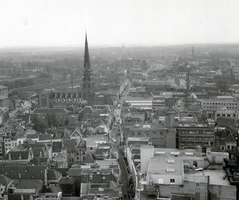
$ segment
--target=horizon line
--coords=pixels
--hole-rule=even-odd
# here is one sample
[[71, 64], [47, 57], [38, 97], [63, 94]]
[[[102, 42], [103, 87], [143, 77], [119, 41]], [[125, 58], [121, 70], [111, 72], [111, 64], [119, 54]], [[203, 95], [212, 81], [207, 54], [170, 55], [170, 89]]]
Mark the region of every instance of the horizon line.
[[[184, 46], [194, 46], [194, 47], [198, 45], [200, 46], [203, 45], [239, 45], [239, 42], [223, 42], [219, 43], [186, 43], [168, 44], [157, 44], [153, 45], [147, 44], [149, 45], [143, 44], [122, 44], [106, 45], [108, 44], [96, 45], [89, 45], [90, 48], [111, 48], [109, 47], [116, 48], [135, 48], [142, 47], [146, 48], [153, 47], [157, 47]], [[47, 45], [44, 46], [40, 45], [32, 45], [26, 46], [28, 45], [22, 46], [18, 45], [20, 46], [10, 46], [0, 47], [1, 51], [3, 49], [32, 49], [51, 48], [84, 48], [84, 45], [51, 45], [53, 46]]]

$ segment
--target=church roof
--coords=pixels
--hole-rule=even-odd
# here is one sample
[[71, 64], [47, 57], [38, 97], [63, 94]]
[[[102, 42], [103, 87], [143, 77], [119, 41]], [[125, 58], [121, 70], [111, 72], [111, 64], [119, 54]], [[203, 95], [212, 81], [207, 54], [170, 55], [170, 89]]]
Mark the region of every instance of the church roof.
[[48, 114], [46, 113], [51, 114], [64, 114], [69, 112], [65, 109], [63, 108], [56, 108], [58, 109], [52, 108], [36, 108], [33, 112], [33, 114]]

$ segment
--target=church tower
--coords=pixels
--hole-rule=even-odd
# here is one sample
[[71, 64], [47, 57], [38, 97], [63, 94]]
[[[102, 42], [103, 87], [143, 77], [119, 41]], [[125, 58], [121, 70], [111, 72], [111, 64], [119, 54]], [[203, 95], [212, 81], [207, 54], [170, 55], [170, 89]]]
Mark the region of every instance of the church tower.
[[94, 97], [93, 80], [93, 76], [90, 61], [89, 51], [88, 47], [87, 34], [85, 37], [85, 45], [84, 62], [83, 80], [82, 90], [83, 94], [83, 99], [87, 101], [88, 103], [88, 105], [93, 105], [94, 101]]

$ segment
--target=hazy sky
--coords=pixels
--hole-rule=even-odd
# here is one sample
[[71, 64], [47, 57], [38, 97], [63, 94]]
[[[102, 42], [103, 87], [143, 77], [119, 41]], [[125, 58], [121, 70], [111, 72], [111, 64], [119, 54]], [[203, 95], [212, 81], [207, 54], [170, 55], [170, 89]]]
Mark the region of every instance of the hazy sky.
[[87, 31], [89, 44], [91, 46], [119, 46], [148, 45], [183, 44], [212, 43], [228, 43], [239, 42], [239, 0], [0, 0], [0, 47], [23, 46], [84, 46], [84, 33]]

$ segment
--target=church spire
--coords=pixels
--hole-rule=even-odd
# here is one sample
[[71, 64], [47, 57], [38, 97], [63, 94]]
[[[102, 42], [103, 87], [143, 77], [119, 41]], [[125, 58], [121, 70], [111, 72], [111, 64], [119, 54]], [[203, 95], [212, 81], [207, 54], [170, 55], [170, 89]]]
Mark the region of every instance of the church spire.
[[87, 101], [88, 105], [92, 105], [94, 102], [94, 90], [93, 75], [90, 62], [89, 50], [88, 48], [87, 33], [85, 36], [85, 45], [84, 60], [84, 64], [83, 79], [83, 83], [82, 87], [83, 91], [83, 99]]
[[90, 63], [90, 59], [88, 45], [87, 36], [87, 32], [85, 35], [85, 48], [84, 63], [84, 68], [86, 69], [90, 69], [90, 65], [91, 67]]

